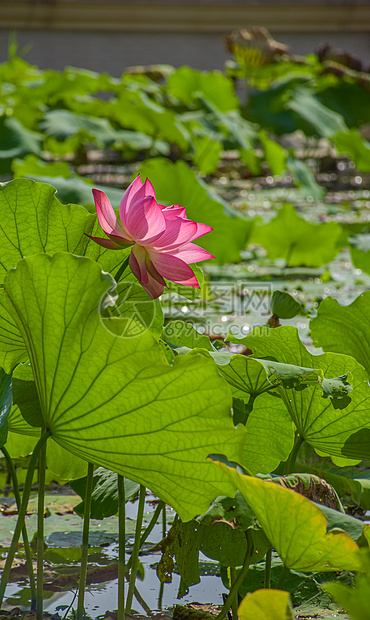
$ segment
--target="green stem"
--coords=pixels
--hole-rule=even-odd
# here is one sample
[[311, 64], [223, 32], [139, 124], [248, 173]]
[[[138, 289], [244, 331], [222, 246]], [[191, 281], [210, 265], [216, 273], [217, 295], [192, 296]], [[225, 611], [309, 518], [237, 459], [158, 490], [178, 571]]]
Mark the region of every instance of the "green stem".
[[82, 548], [80, 571], [77, 612], [76, 619], [78, 620], [82, 620], [84, 612], [84, 600], [87, 574], [88, 556], [88, 547], [91, 506], [91, 501], [93, 481], [93, 477], [94, 465], [89, 462], [88, 465], [88, 471], [87, 475], [85, 496], [84, 519], [83, 525]]
[[127, 257], [117, 271], [114, 277], [115, 281], [118, 282], [120, 278], [126, 269], [129, 263], [129, 257]]
[[285, 581], [285, 579], [288, 573], [289, 573], [289, 569], [284, 565], [282, 570], [276, 583], [274, 587], [274, 589], [278, 589], [277, 590], [281, 589]]
[[304, 438], [300, 436], [298, 436], [290, 456], [288, 460], [286, 465], [286, 469], [285, 473], [287, 474], [292, 473], [300, 448], [304, 442]]
[[230, 609], [235, 598], [237, 599], [238, 591], [244, 580], [248, 571], [251, 559], [253, 554], [254, 548], [253, 540], [251, 532], [248, 530], [246, 531], [247, 545], [247, 551], [244, 560], [242, 568], [237, 578], [232, 586], [220, 612], [215, 618], [215, 620], [222, 620], [227, 614]]
[[14, 558], [18, 545], [19, 538], [24, 525], [28, 502], [32, 485], [33, 476], [36, 464], [41, 450], [47, 439], [51, 434], [50, 430], [46, 430], [37, 443], [30, 460], [23, 491], [21, 506], [13, 536], [12, 542], [10, 546], [5, 565], [3, 571], [0, 584], [0, 607], [1, 609], [7, 583], [8, 583], [11, 569]]
[[118, 530], [119, 546], [118, 569], [118, 620], [125, 620], [125, 607], [124, 603], [125, 581], [125, 540], [126, 536], [125, 527], [125, 504], [126, 506], [125, 497], [125, 492], [124, 479], [122, 475], [118, 474], [117, 476], [118, 492]]
[[160, 586], [158, 598], [158, 608], [161, 612], [162, 609], [162, 606], [164, 590], [164, 582], [160, 581]]
[[[146, 540], [153, 529], [158, 519], [158, 517], [164, 505], [164, 501], [160, 501], [155, 511], [154, 512], [150, 521], [143, 533], [140, 539], [139, 550], [140, 550]], [[132, 554], [128, 561], [126, 566], [126, 570], [130, 569], [132, 562]]]
[[268, 589], [271, 588], [271, 570], [272, 552], [272, 548], [271, 548], [267, 551], [266, 555], [265, 564], [265, 574], [264, 587]]
[[44, 558], [44, 510], [45, 488], [46, 456], [46, 444], [45, 442], [41, 449], [39, 457], [38, 476], [38, 502], [37, 525], [37, 581], [36, 604], [36, 620], [43, 620], [43, 580]]
[[[232, 620], [237, 620], [238, 618], [238, 596], [236, 592], [236, 595], [233, 600], [232, 603]], [[230, 567], [230, 584], [231, 588], [232, 588], [237, 578], [236, 568], [234, 567]]]
[[130, 614], [135, 585], [138, 564], [138, 560], [140, 544], [140, 536], [143, 516], [144, 510], [146, 489], [144, 485], [140, 485], [139, 503], [138, 507], [136, 527], [134, 544], [132, 554], [132, 567], [131, 569], [129, 585], [126, 603], [126, 613]]
[[[27, 529], [24, 523], [22, 530], [22, 534], [26, 558], [26, 562], [30, 580], [31, 600], [31, 609], [32, 611], [36, 609], [36, 588], [35, 577], [33, 569], [32, 556], [28, 538]], [[16, 471], [11, 457], [4, 445], [1, 450], [6, 460], [9, 471], [11, 476], [13, 489], [18, 511], [19, 512], [21, 504], [21, 499]]]
[[[164, 503], [163, 502], [162, 517], [162, 538], [165, 538], [167, 533], [166, 509], [166, 504]], [[160, 581], [160, 586], [158, 598], [158, 609], [162, 611], [162, 606], [164, 590], [164, 582]]]
[[164, 502], [160, 502], [163, 503], [162, 514], [162, 537], [165, 538], [167, 533], [167, 529], [166, 512], [166, 505]]

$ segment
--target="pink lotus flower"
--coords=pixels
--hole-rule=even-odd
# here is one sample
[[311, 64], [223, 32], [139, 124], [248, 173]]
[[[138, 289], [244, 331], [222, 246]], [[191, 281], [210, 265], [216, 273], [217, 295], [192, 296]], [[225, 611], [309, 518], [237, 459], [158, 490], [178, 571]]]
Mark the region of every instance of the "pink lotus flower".
[[139, 175], [130, 185], [122, 198], [119, 209], [120, 222], [119, 222], [107, 196], [101, 191], [94, 189], [93, 192], [99, 223], [108, 238], [89, 237], [103, 247], [117, 250], [132, 246], [129, 262], [132, 272], [153, 300], [163, 293], [166, 284], [164, 278], [176, 283], [192, 287], [199, 288], [199, 284], [189, 264], [213, 258], [209, 252], [190, 242], [213, 230], [210, 226], [187, 219], [184, 207], [177, 205], [166, 207], [157, 203], [153, 186], [147, 178], [143, 185]]

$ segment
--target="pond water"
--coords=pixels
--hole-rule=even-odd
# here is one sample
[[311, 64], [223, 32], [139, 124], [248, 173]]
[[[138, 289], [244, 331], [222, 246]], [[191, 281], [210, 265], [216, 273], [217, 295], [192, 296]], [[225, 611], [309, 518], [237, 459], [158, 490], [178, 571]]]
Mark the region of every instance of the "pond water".
[[[177, 595], [180, 583], [180, 576], [174, 572], [171, 583], [165, 585], [160, 595], [160, 582], [156, 574], [156, 566], [160, 558], [160, 552], [150, 553], [146, 551], [162, 539], [162, 524], [156, 524], [144, 546], [144, 555], [139, 556], [144, 569], [144, 580], [137, 580], [136, 587], [145, 602], [144, 607], [134, 598], [132, 609], [142, 614], [146, 612], [145, 605], [152, 610], [169, 609], [178, 603], [185, 604], [190, 602], [222, 604], [222, 594], [227, 592], [218, 575], [218, 563], [212, 561], [200, 554], [202, 579], [200, 583], [191, 587], [189, 593], [178, 602]], [[46, 517], [46, 539], [48, 547], [45, 557], [53, 558], [56, 563], [48, 562], [45, 568], [57, 575], [75, 573], [78, 569], [79, 561], [65, 561], [73, 556], [68, 545], [75, 543], [77, 548], [82, 535], [82, 519], [69, 515], [55, 515], [53, 527], [49, 529]], [[101, 521], [91, 520], [89, 568], [97, 567], [103, 568], [118, 560], [118, 544], [113, 530], [118, 528], [116, 516]], [[87, 586], [85, 601], [86, 612], [92, 619], [104, 615], [106, 611], [117, 609], [118, 579], [109, 580]], [[76, 589], [66, 585], [66, 590], [61, 592], [45, 591], [44, 610], [53, 613], [58, 611], [62, 617], [71, 605], [76, 607]], [[23, 577], [8, 584], [4, 609], [10, 609], [15, 606], [25, 610], [29, 608], [29, 593], [28, 580]], [[126, 504], [127, 529], [133, 531], [136, 514], [136, 502]], [[147, 501], [144, 519], [148, 521], [154, 509], [152, 503]], [[167, 516], [168, 530], [174, 517], [174, 512], [167, 507]], [[127, 551], [131, 550], [134, 538], [130, 533], [127, 537]], [[28, 530], [32, 532], [31, 522], [28, 518]], [[95, 546], [99, 540], [104, 544], [100, 547]], [[64, 563], [59, 561], [64, 554]], [[126, 561], [130, 558], [127, 552]], [[49, 552], [54, 551], [54, 556]]]

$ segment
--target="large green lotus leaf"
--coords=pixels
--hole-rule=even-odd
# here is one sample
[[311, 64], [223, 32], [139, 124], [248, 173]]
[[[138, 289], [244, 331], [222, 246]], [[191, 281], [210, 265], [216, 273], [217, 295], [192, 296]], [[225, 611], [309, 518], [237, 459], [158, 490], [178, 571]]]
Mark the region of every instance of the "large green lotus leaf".
[[214, 496], [233, 493], [232, 486], [224, 474], [215, 475], [214, 468], [204, 459], [208, 453], [228, 449], [228, 455], [241, 460], [245, 432], [243, 427], [234, 428], [230, 413], [231, 395], [228, 387], [218, 373], [214, 363], [200, 356], [178, 356], [171, 367], [165, 361], [161, 349], [149, 331], [130, 337], [120, 337], [107, 330], [101, 321], [100, 310], [106, 303], [112, 303], [111, 293], [115, 285], [113, 279], [91, 260], [59, 252], [53, 257], [41, 254], [26, 258], [7, 274], [5, 287], [12, 310], [29, 352], [45, 424], [56, 442], [79, 457], [116, 471], [147, 486], [177, 510], [183, 519], [189, 519], [205, 511]]
[[[323, 373], [321, 369], [307, 368], [278, 362], [268, 359], [257, 359], [247, 356], [222, 351], [209, 353], [218, 365], [221, 373], [230, 385], [234, 398], [244, 398], [248, 395], [255, 397], [278, 386], [301, 390], [310, 385], [316, 385], [320, 384], [325, 386]], [[232, 342], [241, 342], [229, 334], [228, 338]]]
[[239, 620], [293, 620], [294, 617], [290, 603], [290, 597], [289, 592], [271, 589], [260, 589], [246, 596], [241, 603], [238, 609], [238, 616]]
[[362, 564], [359, 549], [356, 543], [343, 530], [335, 529], [327, 532], [327, 520], [322, 511], [309, 500], [298, 493], [264, 480], [239, 473], [235, 464], [223, 462], [215, 455], [212, 459], [215, 464], [227, 473], [253, 510], [267, 537], [280, 556], [287, 568], [305, 572], [316, 571], [345, 570], [360, 570]]
[[282, 400], [268, 393], [264, 393], [256, 398], [253, 404], [253, 408], [248, 417], [246, 424], [246, 434], [243, 457], [243, 465], [254, 474], [261, 473], [266, 474], [276, 469], [280, 462], [287, 459], [293, 447], [295, 435], [292, 420]]
[[[31, 367], [30, 365], [19, 365], [12, 374], [12, 381], [13, 402], [8, 420], [9, 432], [7, 442], [7, 448], [12, 457], [25, 456], [32, 452], [37, 441], [40, 436], [40, 417], [42, 423], [42, 417], [39, 401]], [[87, 463], [76, 455], [68, 451], [51, 439], [47, 444], [47, 468], [56, 475], [59, 480], [65, 480], [74, 479], [86, 475]]]
[[291, 204], [286, 204], [281, 208], [276, 216], [268, 224], [256, 226], [252, 235], [252, 241], [261, 244], [267, 251], [269, 257], [273, 259], [278, 258], [284, 258], [289, 266], [294, 266], [304, 265], [314, 267], [318, 267], [333, 260], [339, 250], [337, 243], [342, 232], [340, 225], [334, 222], [315, 224], [307, 221], [298, 215]]
[[196, 175], [184, 161], [173, 163], [160, 157], [147, 161], [141, 165], [140, 171], [142, 178], [149, 177], [155, 188], [158, 201], [165, 204], [180, 204], [186, 208], [187, 217], [195, 221], [205, 223], [213, 227], [213, 231], [197, 240], [197, 244], [206, 249], [216, 256], [217, 261], [221, 264], [231, 262], [240, 258], [240, 252], [246, 244], [254, 224], [253, 220], [244, 219], [212, 193], [207, 187]]
[[24, 341], [14, 320], [9, 314], [6, 308], [6, 295], [4, 289], [0, 289], [0, 366], [4, 368], [5, 372], [10, 374], [16, 365], [27, 360], [28, 360], [28, 353]]
[[[321, 355], [312, 355], [304, 346], [299, 338], [297, 329], [292, 326], [283, 326], [275, 329], [265, 328], [257, 328], [242, 340], [238, 340], [229, 335], [228, 340], [246, 345], [258, 357], [272, 357], [283, 363], [297, 364], [304, 367], [321, 369], [327, 381], [330, 377], [341, 378], [349, 372], [352, 377], [352, 391], [346, 394], [346, 387], [340, 388], [336, 398], [323, 398], [322, 385], [309, 386], [302, 390], [279, 388], [278, 389], [299, 433], [310, 445], [328, 455], [341, 456], [355, 459], [370, 459], [370, 391], [365, 371], [361, 365], [352, 357], [335, 353], [325, 353]], [[342, 378], [338, 383], [342, 386]]]
[[370, 291], [365, 291], [347, 306], [341, 306], [338, 301], [330, 297], [325, 298], [318, 308], [317, 316], [309, 322], [314, 345], [321, 348], [325, 351], [342, 352], [344, 351], [355, 358], [367, 371], [370, 377], [370, 325], [369, 321], [370, 309]]
[[105, 249], [90, 240], [84, 233], [100, 236], [102, 232], [95, 216], [88, 213], [84, 208], [77, 205], [62, 205], [55, 196], [55, 189], [48, 185], [25, 179], [18, 179], [0, 186], [0, 283], [2, 283], [6, 271], [14, 267], [19, 259], [40, 252], [49, 252], [66, 251], [79, 255], [88, 256], [94, 260], [98, 260], [102, 268], [108, 271], [117, 269], [127, 255], [127, 250], [113, 252]]
[[8, 429], [8, 417], [11, 409], [12, 395], [12, 388], [11, 375], [6, 374], [4, 370], [0, 366], [0, 447], [4, 445], [6, 441], [7, 437]]
[[234, 86], [231, 79], [218, 71], [206, 72], [197, 70], [184, 66], [175, 70], [168, 79], [167, 84], [167, 89], [169, 93], [180, 101], [188, 106], [193, 106], [197, 104], [197, 98], [200, 94], [212, 103], [223, 112], [239, 108], [239, 100], [235, 93]]

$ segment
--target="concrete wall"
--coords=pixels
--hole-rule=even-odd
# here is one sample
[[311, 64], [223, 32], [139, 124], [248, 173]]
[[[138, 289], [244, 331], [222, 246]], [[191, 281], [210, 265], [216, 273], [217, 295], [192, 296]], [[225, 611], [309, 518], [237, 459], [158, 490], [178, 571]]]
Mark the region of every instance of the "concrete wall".
[[267, 27], [275, 39], [289, 45], [293, 53], [304, 54], [314, 51], [317, 46], [326, 42], [357, 55], [370, 65], [370, 0], [294, 0], [166, 0], [129, 1], [125, 0], [0, 0], [0, 61], [6, 60], [9, 32], [15, 31], [20, 49], [29, 45], [30, 49], [25, 58], [43, 68], [63, 69], [65, 65], [78, 66], [119, 76], [126, 66], [145, 64], [165, 63], [177, 66], [187, 64], [200, 69], [222, 68], [229, 55], [224, 48], [222, 37], [233, 29], [258, 25]]

